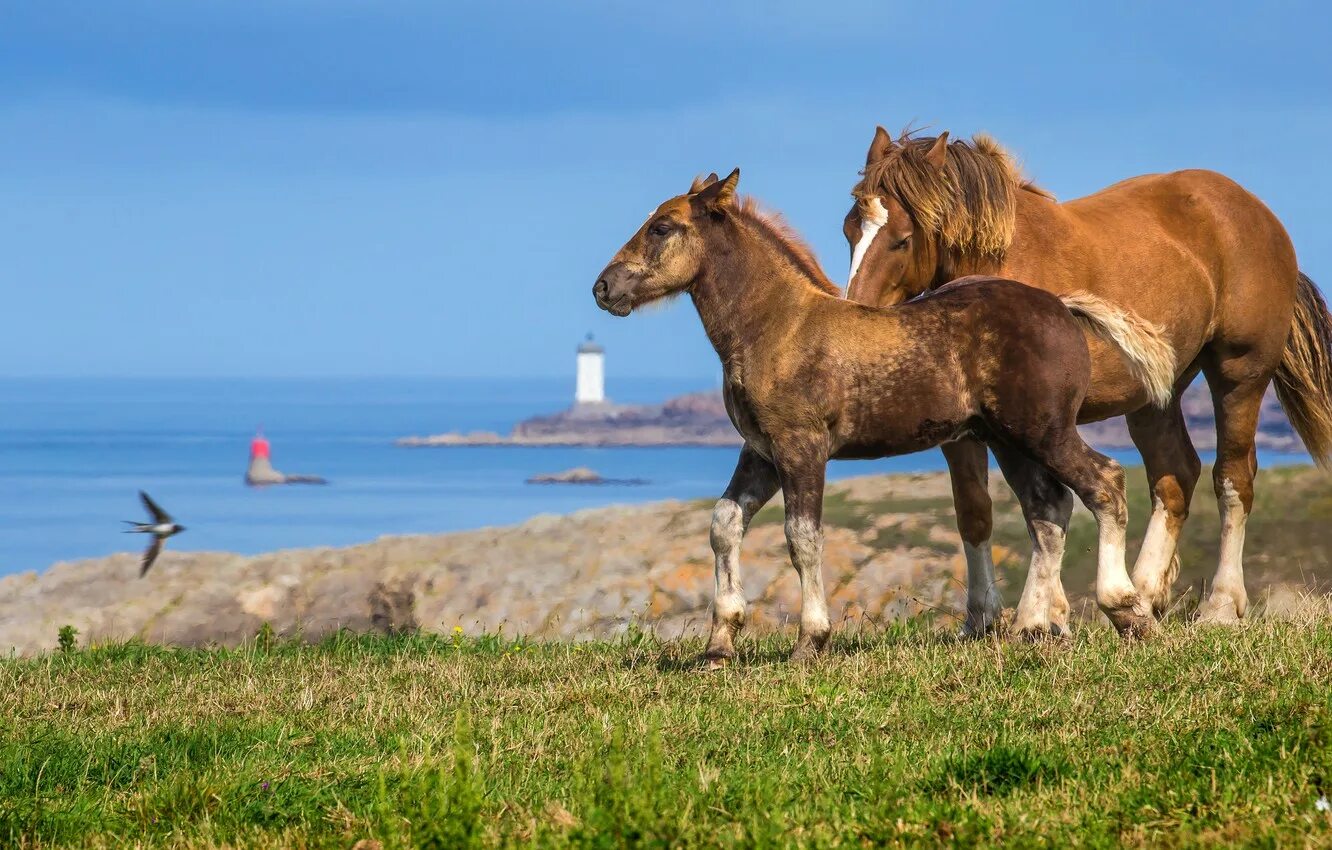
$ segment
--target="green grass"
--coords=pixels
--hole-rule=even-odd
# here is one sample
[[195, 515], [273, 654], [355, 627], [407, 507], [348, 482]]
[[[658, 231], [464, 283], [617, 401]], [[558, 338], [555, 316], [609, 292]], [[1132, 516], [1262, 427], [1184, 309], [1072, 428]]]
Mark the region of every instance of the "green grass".
[[1170, 625], [1153, 641], [1128, 646], [1104, 629], [1084, 627], [1071, 642], [1039, 645], [946, 640], [923, 624], [876, 633], [840, 634], [827, 659], [806, 668], [786, 664], [790, 637], [745, 638], [737, 665], [716, 675], [696, 671], [699, 642], [661, 643], [640, 632], [611, 643], [523, 645], [492, 636], [337, 637], [310, 647], [268, 639], [238, 650], [184, 650], [128, 644], [0, 662], [0, 846], [147, 846], [373, 847], [562, 846], [853, 846], [1011, 843], [1020, 846], [1326, 845], [1332, 842], [1332, 815], [1315, 811], [1315, 800], [1332, 785], [1332, 624], [1261, 621], [1229, 631]]

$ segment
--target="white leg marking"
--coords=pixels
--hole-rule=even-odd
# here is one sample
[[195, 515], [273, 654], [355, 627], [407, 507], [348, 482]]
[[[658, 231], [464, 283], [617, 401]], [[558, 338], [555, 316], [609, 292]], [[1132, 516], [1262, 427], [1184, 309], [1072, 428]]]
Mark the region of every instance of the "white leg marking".
[[1061, 631], [1067, 631], [1067, 601], [1062, 588], [1061, 571], [1065, 545], [1065, 531], [1059, 524], [1045, 520], [1032, 520], [1031, 529], [1033, 552], [1027, 580], [1012, 627], [1015, 632], [1034, 634], [1055, 632], [1052, 626], [1058, 626]]
[[744, 618], [745, 604], [741, 580], [739, 558], [740, 546], [744, 531], [743, 512], [739, 504], [729, 499], [721, 499], [714, 508], [710, 538], [715, 560], [714, 618], [735, 625]]
[[1210, 622], [1229, 622], [1243, 616], [1247, 608], [1247, 595], [1244, 585], [1242, 558], [1247, 517], [1237, 490], [1230, 479], [1223, 479], [1222, 484], [1222, 493], [1219, 499], [1221, 518], [1220, 560], [1209, 597], [1200, 610], [1200, 619]]
[[1170, 533], [1168, 512], [1160, 497], [1154, 497], [1153, 510], [1133, 572], [1133, 583], [1152, 605], [1163, 605], [1168, 597], [1170, 579], [1169, 573], [1178, 544], [1177, 538]]
[[822, 558], [823, 536], [821, 531], [812, 520], [804, 517], [795, 517], [786, 522], [785, 529], [793, 563], [800, 576], [802, 596], [801, 625], [802, 638], [811, 637], [820, 641], [826, 637], [831, 630], [822, 581]]
[[1096, 586], [1098, 601], [1105, 607], [1119, 607], [1124, 601], [1136, 595], [1136, 589], [1129, 577], [1125, 561], [1125, 529], [1109, 513], [1097, 517], [1099, 534], [1098, 567]]
[[871, 197], [866, 205], [866, 209], [862, 211], [861, 236], [854, 249], [847, 281], [847, 292], [854, 277], [876, 235], [887, 222], [888, 215], [880, 200], [876, 197]]

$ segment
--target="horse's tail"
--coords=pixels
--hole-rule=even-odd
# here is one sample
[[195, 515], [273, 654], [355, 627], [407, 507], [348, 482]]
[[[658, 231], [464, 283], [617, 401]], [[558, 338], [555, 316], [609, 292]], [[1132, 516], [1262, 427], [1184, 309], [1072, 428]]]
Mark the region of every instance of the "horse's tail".
[[1173, 396], [1176, 371], [1176, 356], [1173, 348], [1161, 329], [1132, 311], [1115, 305], [1085, 291], [1058, 296], [1065, 306], [1086, 330], [1117, 346], [1127, 356], [1132, 374], [1147, 390], [1151, 402], [1158, 407], [1165, 407]]
[[1275, 376], [1276, 393], [1283, 409], [1313, 459], [1324, 469], [1332, 468], [1332, 321], [1326, 304], [1318, 289], [1307, 275], [1300, 273], [1298, 279], [1296, 307], [1289, 338]]

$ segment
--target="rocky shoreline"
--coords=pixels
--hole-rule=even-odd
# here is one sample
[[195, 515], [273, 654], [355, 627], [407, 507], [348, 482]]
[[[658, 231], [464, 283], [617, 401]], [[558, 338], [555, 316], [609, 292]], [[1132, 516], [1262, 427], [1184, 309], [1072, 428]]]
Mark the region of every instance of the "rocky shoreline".
[[[133, 638], [183, 646], [234, 645], [251, 639], [266, 623], [278, 634], [317, 639], [341, 628], [375, 632], [410, 630], [489, 632], [573, 640], [614, 636], [637, 622], [668, 638], [701, 634], [707, 627], [713, 580], [709, 532], [712, 499], [590, 509], [563, 516], [541, 515], [518, 525], [447, 534], [388, 537], [349, 548], [296, 549], [256, 555], [166, 550], [147, 577], [139, 579], [137, 552], [57, 564], [41, 574], [30, 572], [0, 578], [0, 651], [27, 655], [52, 650], [62, 625], [77, 628], [81, 644]], [[964, 605], [965, 568], [958, 543], [946, 473], [867, 476], [830, 484], [825, 500], [825, 581], [831, 610], [839, 622], [885, 623], [930, 612], [941, 628], [953, 628]], [[1310, 590], [1325, 592], [1332, 580], [1332, 553], [1326, 545], [1326, 526], [1332, 511], [1332, 481], [1309, 467], [1289, 467], [1263, 471], [1248, 536], [1246, 575], [1253, 604], [1271, 609]], [[792, 625], [799, 605], [799, 584], [789, 564], [779, 504], [758, 513], [743, 546], [744, 579], [752, 629], [780, 629]], [[999, 477], [994, 475], [995, 553], [1001, 591], [1014, 605], [1025, 574], [1029, 546], [1021, 512]], [[1186, 594], [1212, 577], [1218, 532], [1215, 502], [1200, 490], [1186, 531], [1182, 570], [1176, 586]], [[1093, 619], [1094, 532], [1090, 517], [1079, 508], [1070, 531], [1064, 577], [1075, 611]], [[1130, 540], [1140, 541], [1148, 510], [1142, 470], [1130, 471]]]
[[547, 446], [632, 447], [681, 446], [739, 446], [743, 442], [728, 418], [720, 392], [701, 392], [673, 398], [659, 405], [618, 405], [607, 403], [577, 406], [556, 414], [533, 417], [518, 423], [508, 436], [485, 431], [404, 437], [395, 441], [396, 445], [407, 447], [479, 446]]

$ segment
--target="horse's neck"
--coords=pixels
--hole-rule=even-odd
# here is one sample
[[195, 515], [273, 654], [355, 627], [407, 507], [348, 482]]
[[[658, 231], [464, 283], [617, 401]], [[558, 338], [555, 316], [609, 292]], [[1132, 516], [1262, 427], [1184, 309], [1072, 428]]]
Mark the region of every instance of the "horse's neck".
[[1019, 191], [1017, 195], [1014, 235], [1004, 259], [993, 271], [984, 271], [1017, 279], [1046, 277], [1041, 273], [1048, 260], [1057, 268], [1065, 267], [1060, 257], [1067, 251], [1077, 251], [1068, 223], [1068, 214], [1060, 204], [1051, 199], [1033, 192]]
[[820, 295], [813, 286], [801, 280], [792, 279], [798, 273], [763, 250], [751, 250], [755, 245], [735, 245], [728, 250], [710, 251], [713, 260], [691, 287], [691, 294], [706, 333], [722, 361], [724, 367], [729, 367], [751, 353], [756, 346], [761, 346], [767, 330], [799, 321], [809, 302]]
[[928, 288], [932, 289], [958, 277], [981, 274], [1007, 277], [1020, 280], [1035, 274], [1030, 262], [1040, 259], [1032, 255], [1048, 253], [1053, 248], [1058, 251], [1058, 239], [1053, 235], [1067, 233], [1062, 206], [1043, 195], [1019, 189], [1016, 196], [1015, 227], [1012, 242], [1003, 257], [966, 255], [950, 252], [941, 246], [936, 276]]

